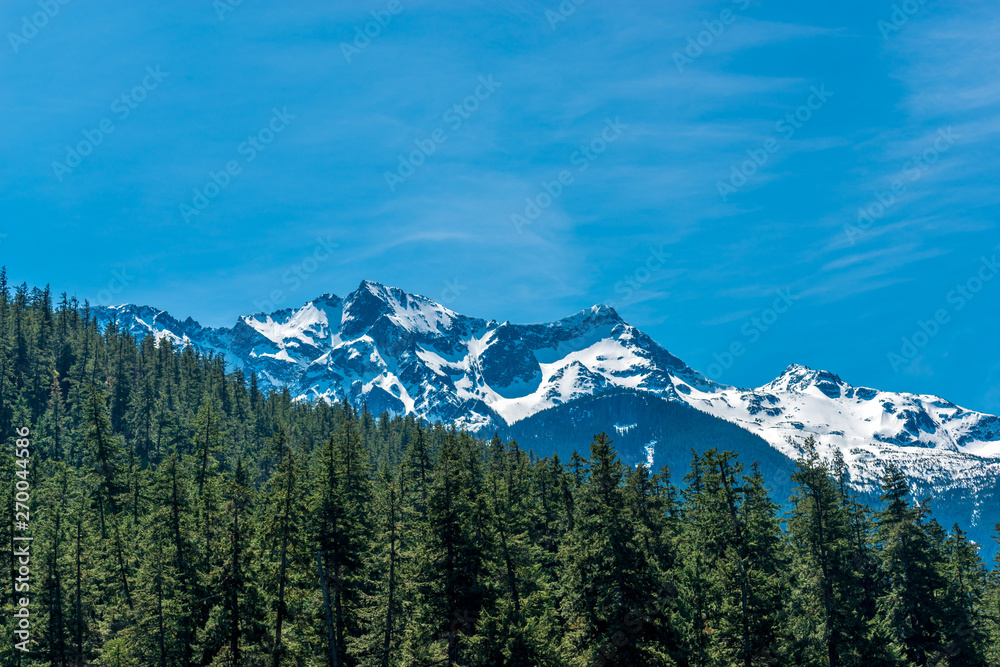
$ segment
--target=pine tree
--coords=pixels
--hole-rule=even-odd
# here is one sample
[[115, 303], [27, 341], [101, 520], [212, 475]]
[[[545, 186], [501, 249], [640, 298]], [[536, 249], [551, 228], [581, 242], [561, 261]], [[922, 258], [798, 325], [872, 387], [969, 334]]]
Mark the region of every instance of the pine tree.
[[200, 409], [194, 421], [195, 439], [193, 451], [197, 452], [198, 470], [197, 474], [198, 490], [199, 497], [202, 493], [205, 481], [211, 473], [216, 463], [214, 455], [221, 448], [222, 436], [222, 419], [223, 415], [214, 397], [209, 396]]
[[947, 664], [952, 667], [985, 667], [990, 664], [986, 656], [989, 637], [989, 630], [987, 618], [988, 582], [987, 570], [979, 557], [977, 547], [969, 542], [964, 532], [956, 523], [948, 536], [945, 546], [946, 556], [944, 573], [946, 582], [941, 619], [944, 642], [943, 652], [947, 657]]
[[426, 519], [419, 527], [420, 534], [413, 547], [414, 615], [408, 620], [406, 644], [404, 650], [408, 660], [416, 664], [440, 663], [450, 666], [462, 663], [467, 640], [474, 632], [482, 607], [484, 593], [480, 576], [483, 567], [484, 555], [475, 535], [476, 495], [478, 489], [470, 475], [458, 435], [450, 430], [444, 438], [439, 457], [426, 492]]
[[708, 548], [713, 527], [718, 522], [716, 505], [704, 501], [709, 492], [706, 487], [703, 458], [693, 450], [690, 469], [684, 478], [686, 483], [681, 493], [683, 500], [682, 512], [684, 527], [678, 541], [679, 546], [677, 575], [678, 581], [678, 604], [677, 623], [680, 627], [684, 645], [681, 662], [700, 667], [714, 664], [712, 638], [715, 623], [713, 609], [719, 606], [716, 602], [717, 588], [709, 580], [709, 573], [714, 566], [712, 555], [713, 551]]
[[785, 572], [788, 560], [778, 517], [778, 506], [770, 500], [762, 474], [755, 462], [750, 475], [744, 477], [738, 519], [742, 526], [741, 536], [743, 540], [741, 550], [745, 555], [745, 566], [748, 594], [745, 626], [748, 637], [743, 654], [745, 665], [784, 665], [787, 657], [784, 633], [787, 620], [785, 605], [788, 593]]
[[362, 614], [365, 631], [358, 639], [354, 652], [365, 667], [387, 667], [398, 664], [405, 630], [404, 622], [401, 556], [404, 527], [400, 478], [383, 465], [377, 472], [373, 505], [374, 524], [372, 529], [373, 539], [370, 556], [371, 566], [368, 571], [369, 580], [363, 598]]
[[308, 511], [303, 492], [303, 472], [298, 462], [299, 456], [293, 449], [287, 432], [281, 427], [271, 443], [277, 459], [277, 466], [260, 503], [255, 518], [258, 548], [260, 552], [261, 584], [269, 614], [268, 619], [271, 631], [269, 652], [272, 666], [277, 667], [287, 655], [294, 659], [301, 648], [303, 628], [299, 625], [304, 615], [319, 608], [318, 600], [319, 588], [315, 573], [315, 550], [308, 545], [306, 526]]
[[[989, 589], [987, 597], [985, 616], [987, 624], [988, 647], [986, 651], [988, 664], [995, 665], [1000, 663], [1000, 549], [998, 549], [994, 559], [992, 571], [988, 574]], [[1000, 547], [1000, 522], [994, 525], [994, 539]]]
[[143, 541], [155, 549], [156, 554], [143, 573], [147, 617], [152, 619], [154, 607], [157, 621], [158, 654], [169, 663], [189, 664], [194, 654], [193, 646], [197, 624], [196, 601], [201, 593], [198, 582], [196, 539], [196, 503], [191, 486], [191, 467], [175, 453], [166, 458], [156, 472], [152, 491], [155, 499]]
[[79, 484], [76, 493], [76, 497], [70, 508], [71, 558], [68, 629], [72, 644], [72, 655], [75, 659], [75, 664], [84, 665], [94, 651], [95, 601], [96, 577], [94, 571], [97, 551], [95, 529], [93, 523], [92, 502], [87, 488]]
[[371, 491], [367, 468], [367, 458], [352, 414], [347, 411], [336, 435], [328, 440], [316, 465], [312, 510], [316, 522], [315, 535], [319, 575], [328, 591], [336, 647], [330, 648], [332, 662], [348, 665], [356, 664], [348, 652], [348, 639], [361, 634], [358, 618], [362, 583], [364, 579], [364, 557], [368, 550]]
[[677, 491], [671, 483], [669, 469], [664, 465], [659, 474], [651, 474], [645, 465], [640, 464], [635, 469], [626, 470], [624, 491], [624, 519], [633, 526], [635, 543], [640, 553], [640, 562], [645, 563], [655, 584], [644, 609], [631, 611], [631, 622], [635, 625], [641, 618], [649, 642], [674, 658], [682, 655], [683, 638], [675, 624], [679, 613], [677, 568], [679, 563], [678, 543], [680, 536], [679, 512]]
[[564, 588], [563, 607], [569, 618], [568, 648], [582, 660], [635, 665], [656, 664], [659, 651], [647, 642], [651, 630], [649, 619], [656, 604], [656, 580], [652, 564], [644, 562], [636, 542], [633, 527], [624, 517], [624, 469], [605, 433], [601, 433], [591, 442], [588, 473], [581, 477], [580, 495], [574, 529], [564, 547], [562, 559], [564, 564], [561, 580]]
[[47, 625], [39, 646], [46, 654], [51, 665], [66, 665], [71, 658], [68, 634], [67, 605], [68, 593], [65, 576], [68, 570], [70, 534], [67, 516], [72, 500], [70, 484], [70, 471], [63, 466], [53, 467], [51, 475], [40, 487], [36, 497], [35, 505], [46, 508], [36, 515], [34, 530], [36, 534], [35, 549], [44, 549], [46, 553], [40, 596], [44, 607]]
[[777, 664], [785, 649], [782, 636], [784, 613], [785, 585], [783, 574], [784, 554], [775, 506], [768, 498], [759, 470], [745, 478], [734, 453], [710, 449], [702, 455], [694, 454], [684, 508], [686, 522], [681, 537], [683, 568], [681, 572], [681, 612], [687, 637], [686, 652], [693, 664]]
[[122, 479], [123, 475], [124, 456], [120, 441], [112, 431], [110, 421], [107, 414], [103, 393], [95, 386], [91, 386], [87, 407], [86, 434], [85, 439], [88, 444], [88, 463], [98, 479], [97, 489], [98, 501], [101, 510], [102, 536], [106, 535], [106, 520], [120, 511], [121, 497], [124, 486]]
[[0, 271], [0, 437], [5, 442], [12, 432], [14, 425], [12, 421], [12, 414], [14, 401], [15, 379], [13, 373], [13, 355], [11, 339], [11, 301], [5, 266]]
[[824, 653], [829, 665], [894, 665], [899, 657], [886, 640], [881, 621], [866, 614], [866, 603], [871, 589], [870, 582], [866, 583], [864, 570], [855, 567], [865, 551], [857, 552], [858, 543], [867, 531], [845, 494], [843, 483], [844, 468], [835, 462], [833, 468], [819, 457], [814, 439], [806, 439], [792, 479], [797, 485], [793, 499], [794, 507], [788, 525], [792, 558], [792, 584], [795, 590], [794, 601], [790, 609], [796, 654], [802, 657]]
[[[541, 507], [533, 493], [531, 467], [527, 454], [513, 441], [506, 445], [495, 435], [486, 447], [487, 459], [480, 514], [485, 535], [484, 606], [475, 638], [470, 647], [475, 656], [474, 664], [535, 665], [552, 663], [552, 647], [558, 642], [559, 630], [556, 624], [556, 585], [544, 565], [550, 561], [544, 546], [533, 542], [531, 534], [540, 521]], [[529, 621], [534, 618], [540, 619], [536, 624]]]
[[37, 452], [41, 453], [47, 458], [57, 461], [62, 460], [71, 435], [58, 376], [54, 376], [50, 388], [47, 409], [39, 420], [39, 425], [36, 437]]
[[[122, 494], [127, 488], [123, 480], [124, 457], [119, 439], [112, 431], [102, 393], [98, 388], [92, 387], [87, 409], [88, 417], [87, 422], [88, 462], [97, 479], [97, 486], [94, 493], [100, 521], [102, 544], [106, 544], [108, 562], [113, 564], [111, 577], [118, 585], [121, 596], [131, 610], [134, 605], [132, 593], [128, 530], [127, 516], [122, 513]], [[112, 610], [116, 603], [111, 600]]]
[[263, 600], [253, 581], [255, 573], [253, 565], [256, 555], [251, 540], [249, 513], [253, 499], [242, 460], [238, 460], [233, 477], [226, 481], [224, 516], [225, 527], [224, 554], [209, 577], [208, 589], [214, 592], [214, 600], [203, 628], [198, 633], [196, 653], [202, 655], [202, 664], [247, 665], [260, 664], [265, 660], [260, 648], [266, 636], [264, 621]]
[[886, 581], [885, 592], [878, 601], [880, 613], [884, 618], [892, 637], [907, 661], [921, 667], [933, 664], [939, 654], [944, 639], [936, 602], [945, 585], [926, 519], [927, 514], [926, 503], [913, 507], [909, 501], [909, 490], [906, 477], [899, 467], [890, 464], [886, 467], [882, 482], [883, 494], [881, 498], [886, 507], [878, 513], [878, 539], [881, 544], [881, 575]]

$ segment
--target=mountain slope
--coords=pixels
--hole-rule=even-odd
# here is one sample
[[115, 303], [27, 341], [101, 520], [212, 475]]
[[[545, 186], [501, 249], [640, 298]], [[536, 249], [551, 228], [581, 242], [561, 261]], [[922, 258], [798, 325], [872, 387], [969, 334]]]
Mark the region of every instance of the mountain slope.
[[520, 325], [464, 316], [426, 298], [366, 280], [346, 298], [326, 294], [299, 308], [242, 316], [232, 328], [204, 328], [189, 318], [182, 322], [152, 307], [128, 305], [96, 309], [95, 314], [102, 325], [114, 321], [138, 335], [150, 334], [224, 357], [229, 365], [257, 376], [263, 388], [287, 387], [298, 397], [367, 402], [372, 411], [409, 412], [483, 433], [502, 432], [529, 439], [533, 418], [584, 398], [626, 389], [690, 408], [735, 425], [759, 437], [789, 460], [798, 456], [803, 439], [814, 434], [825, 456], [839, 448], [849, 463], [853, 485], [862, 492], [875, 493], [882, 468], [888, 460], [900, 464], [910, 477], [914, 494], [960, 494], [975, 509], [1000, 478], [1000, 418], [967, 410], [940, 398], [851, 386], [832, 373], [792, 365], [778, 378], [758, 388], [744, 389], [716, 383], [695, 371], [606, 306], [595, 306], [552, 323]]

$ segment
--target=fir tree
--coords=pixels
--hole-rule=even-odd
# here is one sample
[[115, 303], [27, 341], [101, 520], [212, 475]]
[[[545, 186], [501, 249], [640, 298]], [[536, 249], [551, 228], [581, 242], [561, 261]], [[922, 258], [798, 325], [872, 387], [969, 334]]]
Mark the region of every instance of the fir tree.
[[878, 539], [881, 544], [881, 573], [886, 583], [886, 590], [879, 600], [880, 611], [894, 640], [907, 661], [921, 667], [932, 664], [940, 654], [944, 638], [935, 601], [946, 586], [926, 519], [927, 513], [926, 505], [914, 506], [910, 505], [907, 479], [900, 468], [891, 464], [886, 467], [882, 481], [884, 509], [878, 513]]

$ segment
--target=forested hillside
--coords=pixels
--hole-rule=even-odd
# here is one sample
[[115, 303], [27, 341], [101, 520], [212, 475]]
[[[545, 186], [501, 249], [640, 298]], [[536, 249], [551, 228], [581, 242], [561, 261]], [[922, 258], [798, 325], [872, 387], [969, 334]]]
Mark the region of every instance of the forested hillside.
[[[373, 416], [362, 406], [293, 402], [287, 392], [262, 394], [254, 381], [215, 358], [96, 326], [85, 304], [41, 290], [10, 286], [0, 276], [0, 492], [7, 506], [0, 530], [6, 583], [0, 644], [4, 665], [689, 665], [693, 666], [830, 665], [1000, 665], [1000, 576], [987, 569], [963, 531], [936, 523], [931, 502], [912, 503], [905, 477], [890, 465], [883, 481], [883, 509], [872, 511], [851, 497], [842, 461], [823, 461], [808, 446], [792, 477], [791, 513], [780, 512], [753, 462], [716, 449], [693, 455], [685, 471], [622, 465], [608, 436], [598, 434], [567, 458], [539, 456], [499, 437], [489, 441], [410, 417]], [[17, 649], [26, 623], [31, 637]], [[27, 567], [21, 552], [31, 536]]]

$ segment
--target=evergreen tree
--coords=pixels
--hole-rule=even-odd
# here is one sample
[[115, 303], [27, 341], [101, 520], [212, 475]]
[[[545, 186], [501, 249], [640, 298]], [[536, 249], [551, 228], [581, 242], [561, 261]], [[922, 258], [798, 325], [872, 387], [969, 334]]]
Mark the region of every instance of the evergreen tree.
[[[122, 493], [127, 490], [123, 477], [124, 456], [119, 437], [113, 433], [102, 393], [97, 387], [92, 387], [87, 408], [86, 437], [89, 466], [96, 476], [97, 484], [93, 496], [96, 501], [101, 533], [101, 542], [105, 547], [107, 559], [114, 564], [114, 570], [108, 583], [118, 590], [123, 600], [131, 610], [134, 605], [132, 589], [128, 531], [132, 528], [125, 513], [121, 512], [123, 504]], [[117, 600], [108, 599], [111, 609], [117, 609]]]
[[878, 513], [878, 539], [881, 545], [881, 575], [885, 578], [886, 590], [877, 603], [896, 645], [909, 663], [922, 667], [933, 664], [941, 654], [944, 637], [936, 601], [946, 586], [926, 519], [927, 515], [926, 503], [915, 507], [910, 504], [907, 480], [901, 469], [890, 463], [886, 468], [882, 481], [883, 494], [881, 498], [886, 507]]
[[303, 650], [302, 643], [309, 633], [302, 623], [312, 610], [318, 608], [318, 584], [315, 574], [315, 552], [308, 544], [306, 526], [308, 511], [303, 492], [303, 473], [286, 431], [282, 427], [275, 436], [272, 443], [278, 462], [255, 518], [258, 534], [262, 587], [269, 612], [268, 619], [271, 631], [269, 651], [272, 666], [278, 667], [286, 656], [294, 657]]
[[624, 491], [624, 469], [605, 433], [601, 433], [591, 442], [588, 473], [580, 476], [581, 483], [574, 529], [564, 544], [562, 581], [564, 596], [562, 606], [570, 628], [567, 638], [568, 649], [590, 661], [635, 665], [657, 664], [663, 660], [663, 649], [648, 641], [654, 631], [650, 619], [657, 602], [654, 564], [645, 562], [636, 541], [633, 527], [625, 518]]
[[963, 530], [956, 524], [950, 533], [944, 546], [946, 551], [944, 572], [946, 584], [941, 619], [944, 642], [943, 650], [949, 666], [985, 667], [990, 664], [987, 655], [989, 638], [988, 609], [988, 592], [989, 588], [987, 571], [979, 556], [976, 546], [969, 542]]
[[[993, 568], [988, 577], [989, 586], [985, 606], [985, 617], [987, 625], [987, 638], [988, 645], [986, 650], [987, 662], [992, 665], [1000, 664], [1000, 548], [998, 550], [993, 563]], [[994, 539], [1000, 547], [1000, 522], [994, 525]]]
[[810, 437], [806, 441], [792, 477], [797, 486], [793, 498], [794, 508], [787, 523], [792, 557], [792, 582], [795, 592], [790, 613], [793, 620], [794, 654], [801, 660], [814, 659], [824, 654], [828, 665], [890, 665], [896, 662], [896, 654], [879, 639], [882, 635], [877, 623], [865, 616], [866, 584], [854, 564], [858, 555], [855, 549], [860, 528], [852, 523], [851, 509], [834, 477], [835, 471], [819, 457], [814, 440]]
[[355, 665], [356, 661], [348, 650], [348, 638], [360, 635], [359, 609], [364, 577], [364, 558], [368, 551], [370, 531], [371, 493], [367, 458], [352, 412], [347, 412], [335, 436], [328, 440], [317, 463], [312, 504], [315, 521], [316, 547], [319, 575], [327, 592], [335, 646], [329, 648], [333, 664]]
[[366, 629], [358, 639], [354, 652], [365, 667], [387, 667], [400, 664], [399, 658], [402, 648], [402, 638], [405, 631], [401, 559], [402, 539], [404, 533], [402, 496], [399, 477], [383, 465], [377, 473], [373, 503], [373, 538], [370, 555], [369, 581], [363, 595], [362, 626]]
[[408, 621], [404, 656], [413, 664], [444, 664], [450, 667], [465, 661], [465, 650], [468, 638], [474, 634], [483, 603], [484, 592], [481, 577], [484, 561], [482, 546], [476, 538], [477, 527], [473, 524], [476, 511], [477, 480], [471, 476], [458, 434], [450, 430], [443, 440], [441, 451], [426, 493], [426, 517], [419, 529], [422, 533], [417, 539], [412, 557], [414, 582], [413, 590], [414, 614]]
[[224, 516], [225, 528], [224, 554], [210, 575], [209, 590], [215, 592], [214, 601], [207, 615], [207, 621], [198, 634], [197, 645], [203, 664], [236, 665], [262, 664], [266, 657], [260, 650], [266, 636], [262, 596], [253, 581], [255, 573], [253, 565], [256, 555], [251, 539], [249, 513], [253, 499], [242, 460], [238, 460], [233, 478], [226, 483]]

